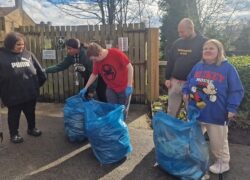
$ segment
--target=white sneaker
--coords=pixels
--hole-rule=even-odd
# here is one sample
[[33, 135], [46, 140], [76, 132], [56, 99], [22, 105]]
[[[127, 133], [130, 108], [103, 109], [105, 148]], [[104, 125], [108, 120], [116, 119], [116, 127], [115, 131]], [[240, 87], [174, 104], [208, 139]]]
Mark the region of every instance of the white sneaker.
[[210, 176], [207, 172], [201, 179], [202, 180], [209, 180]]
[[227, 171], [229, 171], [230, 168], [228, 163], [224, 163], [219, 161], [216, 161], [214, 164], [209, 167], [209, 169], [212, 173], [217, 174], [223, 173]]

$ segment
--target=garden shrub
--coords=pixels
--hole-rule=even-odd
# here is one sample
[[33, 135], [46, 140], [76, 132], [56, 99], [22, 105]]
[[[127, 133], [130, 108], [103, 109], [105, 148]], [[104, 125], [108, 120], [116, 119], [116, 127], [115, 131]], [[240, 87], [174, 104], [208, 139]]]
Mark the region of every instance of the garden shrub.
[[243, 100], [239, 108], [240, 113], [245, 115], [244, 119], [250, 120], [250, 113], [249, 109], [250, 105], [250, 56], [231, 56], [233, 57], [228, 57], [230, 63], [232, 63], [236, 68], [238, 72], [241, 79], [242, 83], [244, 87], [245, 92]]

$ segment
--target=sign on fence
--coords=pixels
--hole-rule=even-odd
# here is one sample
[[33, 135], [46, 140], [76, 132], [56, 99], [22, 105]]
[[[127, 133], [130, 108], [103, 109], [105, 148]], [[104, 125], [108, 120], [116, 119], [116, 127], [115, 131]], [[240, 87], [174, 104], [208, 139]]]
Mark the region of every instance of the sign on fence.
[[119, 37], [118, 40], [118, 46], [121, 51], [126, 52], [128, 51], [128, 37]]
[[42, 59], [47, 60], [47, 59], [51, 59], [55, 60], [56, 58], [56, 51], [54, 50], [43, 50], [42, 53], [43, 51], [42, 55]]

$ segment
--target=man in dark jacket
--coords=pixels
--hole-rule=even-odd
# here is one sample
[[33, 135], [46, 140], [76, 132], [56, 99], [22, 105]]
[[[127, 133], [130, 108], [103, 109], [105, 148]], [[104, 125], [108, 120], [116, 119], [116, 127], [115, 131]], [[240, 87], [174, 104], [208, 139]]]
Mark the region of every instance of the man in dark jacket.
[[175, 41], [172, 46], [169, 52], [167, 61], [165, 81], [165, 85], [168, 89], [168, 114], [172, 115], [172, 116], [176, 117], [180, 109], [182, 101], [182, 87], [186, 80], [188, 74], [196, 63], [201, 60], [202, 56], [202, 49], [203, 45], [207, 39], [199, 34], [194, 30], [194, 25], [191, 19], [187, 18], [183, 18], [178, 25], [178, 31], [180, 38]]
[[[53, 73], [65, 70], [66, 69], [70, 67], [68, 66], [74, 65], [76, 84], [77, 85], [79, 85], [78, 75], [79, 75], [83, 78], [84, 82], [84, 86], [85, 86], [92, 72], [92, 61], [90, 61], [86, 55], [87, 48], [83, 46], [78, 39], [74, 38], [72, 38], [67, 40], [65, 44], [66, 46], [67, 51], [67, 55], [64, 59], [63, 61], [58, 64], [48, 67], [45, 70], [46, 73]], [[87, 93], [88, 97], [93, 97], [95, 89], [97, 94], [98, 100], [105, 102], [106, 102], [105, 89], [106, 91], [106, 85], [102, 78], [100, 77], [99, 77], [97, 82], [90, 87]]]

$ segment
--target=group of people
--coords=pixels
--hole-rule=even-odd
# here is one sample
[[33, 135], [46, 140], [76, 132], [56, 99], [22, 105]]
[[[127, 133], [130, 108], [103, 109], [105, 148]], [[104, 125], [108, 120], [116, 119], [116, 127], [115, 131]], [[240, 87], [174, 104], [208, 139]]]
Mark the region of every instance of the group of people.
[[[66, 69], [70, 66], [74, 64], [76, 73], [79, 73], [84, 80], [84, 87], [79, 94], [82, 98], [93, 97], [96, 90], [97, 97], [100, 101], [128, 105], [130, 96], [133, 92], [133, 67], [127, 56], [119, 50], [114, 48], [108, 49], [102, 48], [98, 43], [91, 43], [85, 46], [77, 39], [73, 38], [66, 41], [67, 55], [63, 61], [56, 65], [43, 69], [34, 55], [25, 49], [25, 39], [22, 34], [15, 32], [11, 32], [6, 37], [4, 41], [4, 48], [0, 48], [0, 97], [3, 103], [8, 109], [8, 122], [10, 135], [12, 143], [20, 143], [24, 140], [19, 134], [18, 130], [21, 111], [25, 114], [28, 124], [27, 133], [32, 136], [40, 136], [42, 132], [36, 128], [35, 119], [35, 114], [36, 98], [38, 94], [39, 87], [42, 86], [46, 79], [46, 73], [55, 73]], [[214, 39], [209, 39], [196, 32], [192, 20], [188, 18], [183, 18], [178, 25], [178, 30], [180, 38], [175, 41], [167, 54], [166, 78], [165, 85], [168, 89], [168, 114], [176, 117], [179, 112], [183, 99], [186, 107], [190, 105], [194, 106], [200, 110], [199, 120], [203, 133], [207, 132], [209, 137], [211, 150], [216, 159], [215, 163], [208, 167], [210, 171], [217, 174], [222, 173], [229, 170], [229, 166], [230, 156], [228, 142], [228, 121], [234, 118], [238, 107], [243, 97], [244, 93], [243, 87], [236, 69], [229, 63], [225, 57], [222, 43]]]
[[[25, 49], [25, 37], [21, 34], [17, 32], [10, 32], [5, 38], [4, 43], [4, 47], [0, 49], [0, 98], [4, 106], [8, 107], [8, 123], [11, 143], [21, 143], [25, 140], [18, 133], [21, 112], [23, 111], [26, 117], [28, 126], [27, 131], [28, 135], [35, 136], [35, 137], [39, 136], [43, 133], [36, 128], [35, 119], [35, 110], [39, 88], [43, 85], [46, 80], [46, 74], [58, 72], [67, 69], [70, 65], [74, 65], [75, 75], [79, 75], [84, 82], [84, 87], [78, 94], [84, 99], [95, 97], [95, 93], [97, 94], [97, 98], [99, 101], [117, 104], [128, 105], [131, 95], [133, 92], [133, 67], [127, 56], [121, 51], [114, 48], [108, 49], [102, 48], [98, 43], [91, 43], [85, 47], [78, 39], [74, 38], [68, 39], [65, 43], [67, 51], [67, 55], [63, 61], [58, 64], [43, 69], [36, 58], [33, 53]], [[126, 118], [127, 111], [127, 107], [124, 113]]]
[[[211, 151], [215, 158], [215, 162], [209, 167], [209, 171], [215, 174], [219, 174], [228, 171], [230, 168], [229, 164], [230, 158], [228, 139], [228, 122], [235, 118], [236, 112], [244, 95], [244, 90], [240, 79], [238, 73], [233, 65], [229, 63], [225, 56], [223, 46], [221, 42], [215, 39], [208, 39], [195, 31], [193, 21], [188, 18], [183, 18], [178, 25], [178, 30], [180, 38], [175, 41], [167, 54], [166, 78], [165, 85], [168, 89], [168, 106], [167, 113], [175, 117], [177, 116], [181, 107], [182, 103], [184, 103], [187, 110], [189, 106], [194, 106], [199, 110], [200, 114], [197, 120], [199, 121], [203, 133], [207, 132], [209, 139], [210, 147]], [[201, 179], [209, 179], [209, 175], [208, 173]]]

